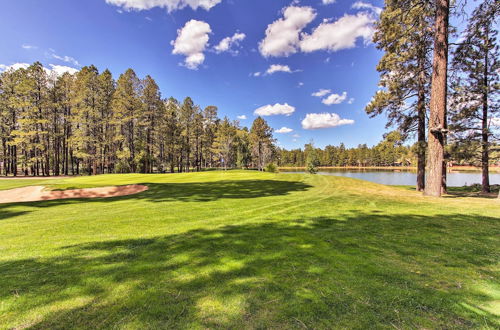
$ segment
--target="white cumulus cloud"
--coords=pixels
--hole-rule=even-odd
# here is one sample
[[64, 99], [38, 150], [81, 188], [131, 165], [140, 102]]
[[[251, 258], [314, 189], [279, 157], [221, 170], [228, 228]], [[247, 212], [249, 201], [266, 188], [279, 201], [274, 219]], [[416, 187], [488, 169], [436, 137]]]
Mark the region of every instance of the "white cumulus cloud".
[[326, 5], [335, 3], [337, 1], [335, 0], [322, 0], [322, 4]]
[[78, 72], [80, 70], [67, 66], [58, 65], [50, 64], [49, 66], [51, 67], [50, 72], [55, 74], [56, 76], [60, 76], [67, 72], [67, 73], [72, 74], [74, 74]]
[[239, 52], [236, 50], [232, 50], [233, 46], [238, 46], [240, 42], [244, 40], [247, 36], [243, 33], [238, 33], [238, 32], [233, 35], [233, 36], [222, 39], [219, 44], [214, 47], [214, 49], [216, 53], [229, 52], [233, 52], [231, 53], [236, 54]]
[[264, 57], [275, 56], [287, 56], [296, 52], [300, 41], [300, 33], [304, 27], [314, 20], [316, 13], [314, 9], [310, 7], [300, 7], [291, 5], [283, 10], [283, 17], [267, 26], [265, 38], [260, 42], [259, 47], [260, 52]]
[[380, 15], [382, 11], [382, 8], [374, 6], [372, 4], [361, 1], [356, 1], [352, 6], [353, 9], [367, 9], [371, 10], [377, 14], [378, 15]]
[[25, 69], [29, 67], [31, 65], [27, 63], [16, 63], [11, 65], [0, 64], [0, 71], [7, 71], [14, 70], [14, 71], [22, 68]]
[[292, 132], [293, 132], [293, 129], [287, 127], [283, 127], [275, 131], [276, 133], [285, 134]]
[[106, 0], [106, 3], [113, 5], [118, 6], [126, 10], [148, 10], [157, 7], [162, 8], [166, 8], [168, 12], [172, 12], [176, 10], [182, 9], [188, 6], [195, 10], [199, 8], [209, 10], [213, 7], [220, 3], [223, 0]]
[[301, 36], [300, 47], [302, 51], [307, 53], [320, 50], [336, 51], [355, 47], [357, 38], [362, 38], [366, 44], [371, 42], [372, 36], [374, 32], [374, 27], [375, 19], [369, 13], [361, 12], [355, 15], [345, 15], [338, 20], [333, 22], [325, 21], [313, 30], [312, 34], [303, 33]]
[[331, 91], [330, 89], [321, 89], [316, 92], [312, 94], [312, 96], [317, 97], [322, 97], [332, 92]]
[[[49, 75], [61, 76], [62, 75], [66, 72], [73, 74], [79, 71], [80, 70], [67, 66], [49, 64], [50, 68], [51, 69], [44, 67], [45, 72]], [[8, 71], [12, 70], [14, 71], [20, 69], [26, 69], [31, 65], [27, 63], [17, 63], [10, 65], [0, 64], [0, 72]]]
[[185, 66], [190, 69], [195, 70], [204, 62], [205, 58], [204, 52], [207, 46], [209, 39], [209, 34], [212, 32], [209, 24], [205, 22], [196, 20], [193, 19], [187, 22], [183, 28], [178, 30], [178, 35], [176, 40], [171, 42], [174, 47], [172, 53], [186, 56], [184, 63]]
[[305, 119], [301, 123], [303, 128], [309, 130], [325, 128], [329, 128], [343, 125], [347, 125], [354, 124], [354, 120], [346, 119], [342, 119], [338, 114], [334, 113], [311, 113], [306, 115]]
[[287, 103], [283, 104], [276, 103], [275, 105], [266, 105], [259, 108], [254, 111], [254, 114], [260, 116], [284, 115], [289, 116], [293, 113], [295, 112], [295, 107], [288, 105]]
[[292, 73], [292, 71], [288, 65], [284, 65], [274, 64], [267, 69], [266, 74], [270, 75], [271, 74], [278, 72], [281, 72]]
[[246, 120], [247, 118], [247, 116], [245, 115], [241, 115], [237, 116], [237, 119], [242, 120]]
[[347, 97], [347, 92], [343, 92], [341, 95], [337, 94], [331, 94], [326, 98], [322, 100], [322, 103], [326, 105], [330, 105], [339, 104], [345, 101]]

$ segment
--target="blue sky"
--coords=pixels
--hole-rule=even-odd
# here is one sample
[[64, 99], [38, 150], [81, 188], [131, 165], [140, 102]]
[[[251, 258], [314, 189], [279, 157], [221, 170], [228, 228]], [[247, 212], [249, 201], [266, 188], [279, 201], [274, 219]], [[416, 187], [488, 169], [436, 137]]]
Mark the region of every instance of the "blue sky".
[[[235, 119], [239, 116], [247, 116], [240, 124], [250, 126], [257, 109], [276, 131], [284, 127], [284, 133], [274, 133], [281, 146], [288, 148], [301, 147], [312, 139], [318, 147], [343, 142], [349, 147], [362, 143], [377, 144], [385, 131], [385, 117], [370, 119], [364, 112], [365, 106], [377, 89], [378, 75], [375, 68], [382, 54], [369, 41], [382, 1], [310, 0], [293, 1], [267, 0], [18, 0], [4, 1], [0, 15], [0, 28], [5, 31], [0, 52], [0, 69], [18, 63], [42, 62], [46, 67], [61, 70], [95, 64], [101, 71], [108, 67], [116, 78], [130, 66], [142, 77], [150, 73], [158, 83], [164, 97], [172, 96], [180, 100], [190, 95], [199, 106], [216, 105], [219, 109], [219, 116]], [[312, 96], [323, 89], [322, 96]]]

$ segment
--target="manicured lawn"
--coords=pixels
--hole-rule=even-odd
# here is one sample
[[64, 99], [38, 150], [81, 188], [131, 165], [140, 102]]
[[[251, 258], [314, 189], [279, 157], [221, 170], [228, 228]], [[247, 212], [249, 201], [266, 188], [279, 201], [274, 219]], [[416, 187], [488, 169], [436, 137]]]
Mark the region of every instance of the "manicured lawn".
[[[389, 187], [342, 177], [231, 171], [165, 175], [111, 175], [62, 179], [43, 183], [59, 189], [141, 183], [149, 186], [150, 190], [137, 195], [108, 199], [51, 201], [16, 204], [0, 204], [0, 328], [185, 328], [361, 328], [496, 328], [500, 326], [500, 280], [499, 273], [500, 201], [495, 199], [455, 197], [440, 199], [426, 198], [403, 187]], [[0, 180], [0, 189], [39, 184], [28, 180]]]

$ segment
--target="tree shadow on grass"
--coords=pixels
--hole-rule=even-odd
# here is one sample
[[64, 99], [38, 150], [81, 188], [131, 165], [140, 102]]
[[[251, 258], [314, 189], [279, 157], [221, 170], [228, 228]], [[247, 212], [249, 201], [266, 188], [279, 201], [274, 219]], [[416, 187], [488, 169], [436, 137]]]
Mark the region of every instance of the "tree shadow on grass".
[[[211, 230], [200, 229], [181, 234], [147, 239], [113, 240], [68, 246], [58, 251], [59, 257], [17, 260], [0, 262], [0, 300], [4, 302], [4, 316], [0, 316], [0, 322], [8, 327], [29, 326], [36, 328], [303, 328], [370, 328], [385, 327], [408, 328], [464, 328], [498, 324], [498, 320], [485, 306], [494, 299], [490, 293], [472, 286], [475, 281], [484, 287], [493, 286], [497, 275], [490, 270], [497, 262], [498, 240], [498, 218], [458, 215], [435, 216], [370, 214], [357, 212], [333, 218], [312, 218], [281, 223], [251, 224], [223, 227]], [[38, 318], [25, 316], [35, 310], [39, 312]]]
[[[457, 198], [470, 197], [474, 198], [495, 199], [498, 197], [498, 189], [492, 189], [492, 193], [483, 193], [479, 190], [474, 187], [464, 186], [466, 187], [447, 187], [447, 193], [441, 197], [446, 198]], [[415, 186], [396, 186], [402, 188], [408, 191], [415, 191]]]
[[[228, 180], [224, 181], [183, 183], [139, 183], [148, 186], [148, 190], [140, 193], [126, 196], [103, 198], [62, 199], [58, 200], [4, 204], [0, 204], [0, 220], [4, 220], [31, 211], [16, 212], [8, 211], [11, 206], [26, 206], [40, 208], [44, 208], [67, 204], [92, 203], [106, 203], [121, 200], [144, 200], [154, 202], [171, 202], [175, 201], [190, 202], [207, 202], [216, 201], [222, 199], [244, 199], [287, 195], [294, 192], [305, 191], [313, 187], [303, 182], [293, 181], [267, 180]], [[82, 187], [65, 187], [67, 189], [77, 189]]]
[[[215, 201], [221, 199], [241, 199], [265, 197], [278, 196], [282, 196], [299, 191], [304, 191], [312, 187], [302, 182], [292, 181], [266, 180], [227, 180], [223, 181], [207, 182], [200, 183], [196, 182], [192, 183], [143, 183], [149, 187], [149, 190], [141, 194], [135, 195], [138, 198], [144, 199], [156, 202], [172, 201], [195, 202], [204, 202]], [[134, 195], [129, 196], [133, 199]]]

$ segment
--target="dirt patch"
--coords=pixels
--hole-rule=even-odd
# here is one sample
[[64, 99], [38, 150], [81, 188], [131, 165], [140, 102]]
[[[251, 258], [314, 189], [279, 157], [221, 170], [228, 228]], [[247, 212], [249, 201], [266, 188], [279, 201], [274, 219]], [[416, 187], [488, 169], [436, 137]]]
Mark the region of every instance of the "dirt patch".
[[148, 190], [148, 187], [143, 185], [128, 185], [126, 186], [117, 186], [93, 188], [81, 189], [75, 189], [60, 191], [56, 191], [44, 190], [45, 186], [32, 186], [0, 191], [0, 203], [31, 202], [38, 201], [79, 198], [105, 198], [123, 196], [135, 194]]

